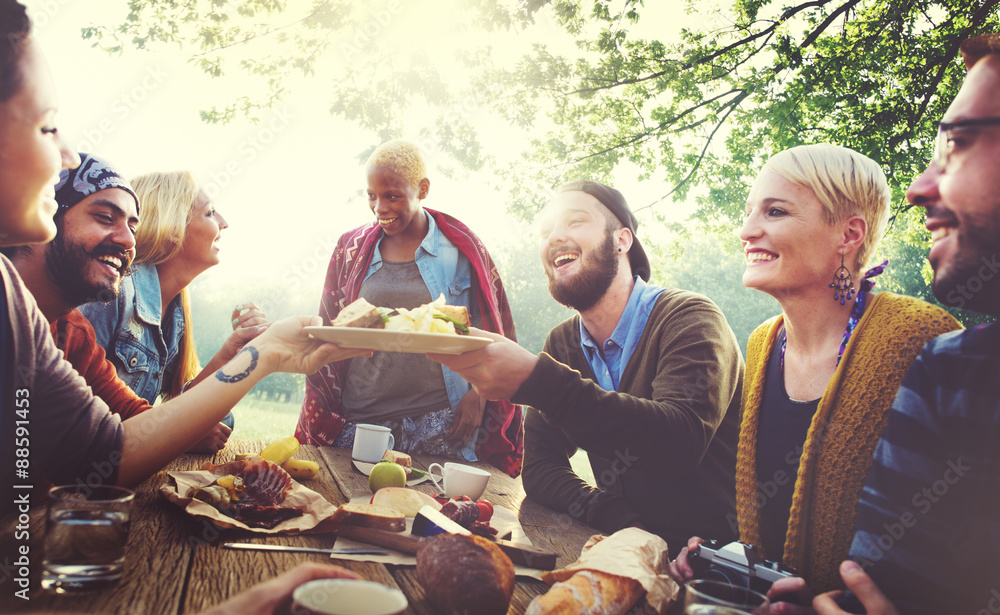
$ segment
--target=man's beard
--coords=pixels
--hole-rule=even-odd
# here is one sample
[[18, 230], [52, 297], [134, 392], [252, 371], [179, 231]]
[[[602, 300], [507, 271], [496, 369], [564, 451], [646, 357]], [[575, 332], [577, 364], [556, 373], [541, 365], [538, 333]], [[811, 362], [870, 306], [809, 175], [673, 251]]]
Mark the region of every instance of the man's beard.
[[[581, 312], [590, 309], [602, 298], [609, 288], [618, 271], [619, 264], [616, 255], [613, 235], [607, 232], [607, 241], [590, 255], [581, 254], [580, 261], [582, 266], [575, 276], [557, 281], [553, 274], [546, 271], [549, 281], [549, 292], [556, 301], [570, 308]], [[592, 260], [592, 265], [585, 261], [585, 256], [587, 261]]]
[[985, 217], [965, 216], [958, 228], [952, 231], [958, 235], [953, 239], [956, 244], [955, 254], [949, 262], [940, 264], [935, 273], [932, 285], [935, 297], [945, 305], [972, 310], [996, 316], [1000, 310], [998, 303], [1000, 299], [1000, 272], [996, 272], [1000, 246], [1000, 233], [992, 220]]
[[85, 269], [91, 260], [99, 256], [109, 255], [118, 257], [130, 265], [130, 261], [120, 249], [103, 243], [89, 253], [81, 245], [68, 243], [60, 226], [55, 238], [46, 246], [45, 263], [46, 274], [58, 290], [66, 305], [77, 306], [92, 302], [108, 302], [116, 297], [119, 291], [121, 276], [117, 281], [107, 284], [93, 284], [85, 279]]

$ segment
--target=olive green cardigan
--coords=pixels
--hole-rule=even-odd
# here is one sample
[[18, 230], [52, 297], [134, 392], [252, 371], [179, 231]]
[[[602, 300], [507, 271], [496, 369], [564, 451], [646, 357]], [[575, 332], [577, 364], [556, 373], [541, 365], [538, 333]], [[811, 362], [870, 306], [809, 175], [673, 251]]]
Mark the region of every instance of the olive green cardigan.
[[[841, 587], [838, 569], [840, 562], [846, 558], [855, 532], [857, 503], [872, 464], [873, 455], [897, 390], [910, 365], [928, 341], [961, 325], [944, 310], [916, 299], [883, 292], [871, 296], [870, 303], [852, 335], [838, 367], [825, 390], [806, 436], [795, 485], [783, 554], [764, 553], [768, 559], [778, 559], [797, 570], [815, 593]], [[762, 324], [752, 334], [748, 342], [736, 479], [739, 532], [742, 541], [760, 545], [760, 514], [758, 508], [757, 443], [760, 412], [768, 360], [784, 321], [780, 315]]]

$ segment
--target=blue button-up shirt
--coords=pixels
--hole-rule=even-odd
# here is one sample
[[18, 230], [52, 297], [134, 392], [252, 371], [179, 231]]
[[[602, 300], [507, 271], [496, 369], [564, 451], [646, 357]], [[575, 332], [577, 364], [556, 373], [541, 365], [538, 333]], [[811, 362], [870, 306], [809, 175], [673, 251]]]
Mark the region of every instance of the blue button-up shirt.
[[132, 274], [123, 279], [118, 297], [107, 303], [90, 303], [80, 306], [80, 311], [94, 326], [97, 343], [104, 348], [108, 359], [115, 365], [119, 378], [140, 397], [152, 405], [159, 396], [165, 379], [176, 369], [180, 342], [185, 330], [185, 324], [180, 296], [174, 298], [167, 307], [166, 313], [161, 315], [162, 305], [159, 279], [155, 265], [134, 265]]
[[[473, 325], [479, 325], [478, 302], [474, 300], [475, 292], [472, 288], [472, 265], [459, 251], [457, 247], [441, 232], [432, 216], [423, 211], [428, 223], [428, 231], [415, 253], [415, 262], [422, 278], [430, 292], [431, 298], [435, 301], [443, 292], [447, 304], [467, 307]], [[448, 398], [453, 411], [471, 386], [456, 373], [441, 365]], [[382, 266], [383, 260], [380, 251], [381, 239], [374, 251], [370, 265], [365, 275], [366, 280]], [[467, 460], [476, 461], [475, 444], [478, 432], [473, 434], [463, 448], [462, 453]]]
[[622, 374], [643, 333], [652, 308], [660, 294], [664, 289], [648, 285], [636, 275], [634, 286], [624, 310], [611, 336], [603, 345], [603, 355], [597, 343], [584, 326], [582, 319], [580, 321], [581, 344], [588, 362], [600, 387], [608, 391], [617, 391]]

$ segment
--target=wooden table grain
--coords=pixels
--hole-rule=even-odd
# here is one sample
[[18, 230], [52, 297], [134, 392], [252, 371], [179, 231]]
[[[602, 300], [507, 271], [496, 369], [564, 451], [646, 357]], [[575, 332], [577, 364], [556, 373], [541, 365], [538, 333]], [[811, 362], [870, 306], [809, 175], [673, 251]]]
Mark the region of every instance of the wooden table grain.
[[[197, 469], [206, 461], [221, 463], [232, 460], [237, 453], [258, 453], [266, 443], [233, 440], [217, 455], [185, 455], [136, 488], [129, 541], [126, 551], [126, 572], [121, 582], [110, 590], [69, 595], [58, 595], [40, 590], [44, 505], [39, 497], [31, 514], [30, 562], [30, 601], [17, 598], [13, 564], [20, 543], [13, 541], [15, 519], [5, 519], [0, 536], [0, 612], [63, 612], [125, 614], [167, 614], [198, 613], [260, 582], [280, 574], [305, 561], [336, 563], [357, 573], [364, 578], [402, 589], [409, 601], [408, 615], [432, 615], [438, 613], [426, 600], [413, 567], [346, 561], [319, 554], [237, 551], [221, 548], [223, 542], [248, 541], [331, 548], [336, 540], [334, 534], [264, 536], [241, 530], [220, 530], [209, 522], [191, 517], [162, 497], [158, 491], [167, 479], [166, 472]], [[512, 479], [486, 463], [472, 464], [492, 472], [485, 498], [516, 513], [525, 532], [535, 546], [558, 553], [558, 567], [575, 561], [584, 543], [595, 531], [567, 515], [555, 512], [525, 498], [520, 479]], [[321, 468], [318, 478], [301, 482], [336, 505], [369, 493], [366, 477], [352, 467], [349, 450], [323, 447], [302, 446], [296, 458], [317, 460]], [[522, 614], [532, 598], [548, 590], [543, 582], [519, 576], [508, 614]], [[424, 470], [430, 463], [442, 460], [417, 456], [413, 463]], [[435, 490], [430, 481], [414, 488], [433, 494]]]

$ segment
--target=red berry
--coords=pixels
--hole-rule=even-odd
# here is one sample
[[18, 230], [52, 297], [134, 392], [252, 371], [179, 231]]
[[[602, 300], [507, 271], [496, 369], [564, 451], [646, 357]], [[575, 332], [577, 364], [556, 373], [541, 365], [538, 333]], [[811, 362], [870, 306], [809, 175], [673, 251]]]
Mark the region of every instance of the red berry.
[[488, 523], [494, 512], [494, 507], [488, 500], [480, 500], [476, 502], [479, 509], [479, 522]]

